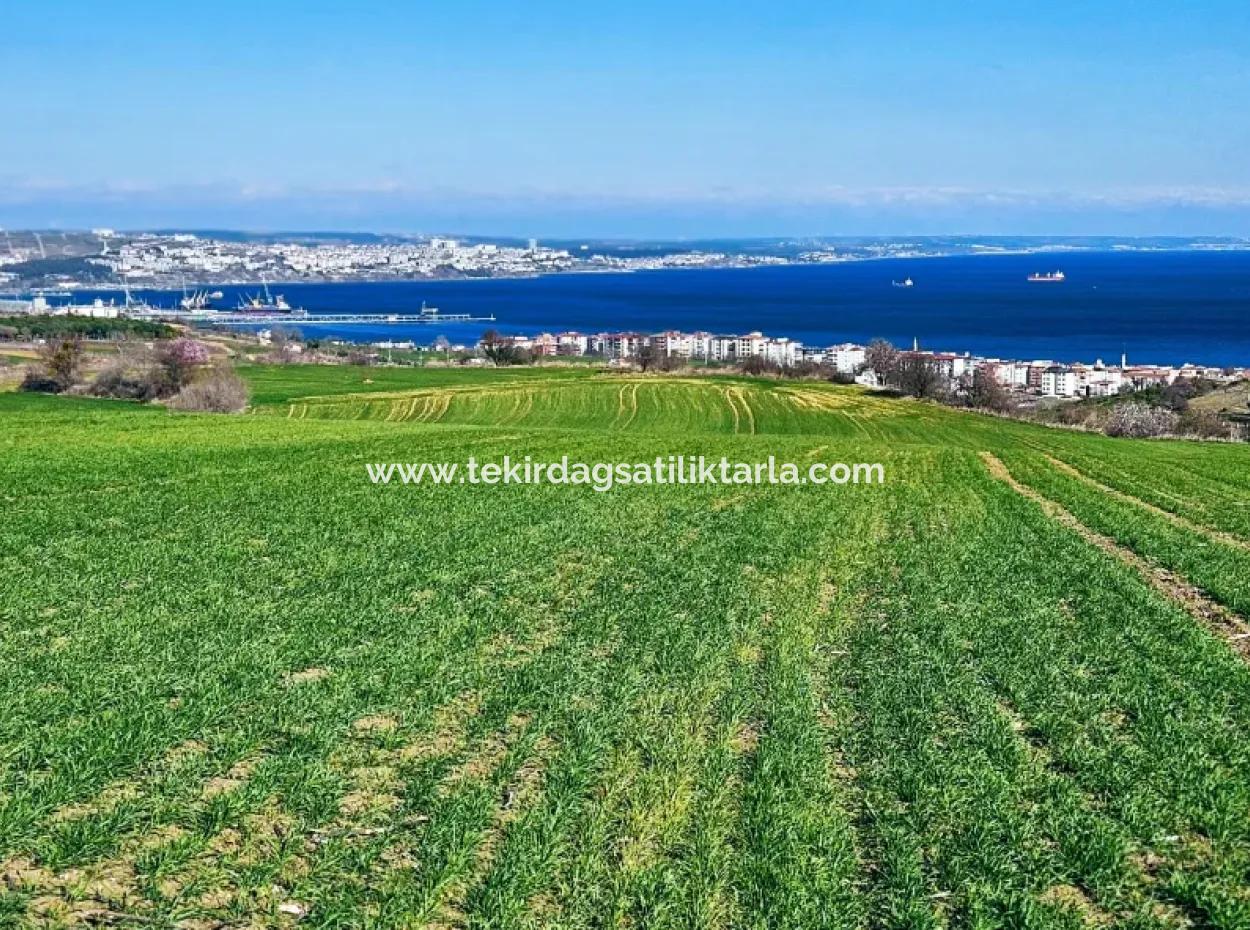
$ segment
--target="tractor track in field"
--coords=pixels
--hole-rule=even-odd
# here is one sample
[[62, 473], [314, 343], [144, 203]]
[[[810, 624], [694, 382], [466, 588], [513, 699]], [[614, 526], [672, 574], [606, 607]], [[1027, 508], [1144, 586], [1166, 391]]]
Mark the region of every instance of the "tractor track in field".
[[1235, 548], [1250, 552], [1250, 541], [1227, 532], [1196, 523], [1185, 517], [1103, 483], [1079, 470], [1070, 464], [1043, 452], [1043, 457], [1057, 470], [1116, 500], [1139, 508], [1165, 520], [1180, 528]]
[[738, 400], [741, 404], [746, 418], [749, 433], [753, 435], [756, 433], [756, 423], [753, 411], [750, 405], [745, 392], [740, 387], [736, 391]]
[[[629, 400], [628, 411], [628, 415], [623, 423], [621, 424], [620, 429], [628, 429], [637, 417], [639, 410], [638, 397], [639, 383], [636, 382], [628, 387], [628, 394]], [[622, 388], [623, 396], [626, 389]]]
[[733, 416], [733, 425], [732, 432], [737, 435], [740, 431], [740, 414], [732, 395], [730, 388], [723, 388], [723, 396], [725, 401], [729, 407]]
[[1087, 526], [1063, 506], [1017, 480], [1001, 460], [989, 452], [984, 451], [979, 454], [991, 476], [1040, 507], [1047, 516], [1076, 533], [1088, 543], [1109, 554], [1134, 571], [1155, 590], [1182, 608], [1201, 624], [1219, 636], [1243, 659], [1250, 660], [1250, 624], [1232, 610], [1212, 599], [1182, 576], [1152, 563], [1137, 553]]

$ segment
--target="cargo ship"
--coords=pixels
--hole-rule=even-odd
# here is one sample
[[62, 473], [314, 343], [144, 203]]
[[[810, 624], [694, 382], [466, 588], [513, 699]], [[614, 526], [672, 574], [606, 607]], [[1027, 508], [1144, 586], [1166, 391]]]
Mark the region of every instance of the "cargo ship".
[[1027, 281], [1032, 282], [1056, 283], [1064, 281], [1066, 277], [1063, 271], [1057, 271], [1046, 273], [1039, 273], [1029, 274]]
[[182, 291], [182, 296], [179, 302], [179, 306], [182, 310], [191, 311], [195, 311], [211, 309], [211, 302], [212, 298], [208, 291], [204, 290], [197, 290], [189, 293], [184, 283]]
[[914, 281], [909, 277], [908, 277], [901, 281], [895, 280], [892, 281], [892, 286], [900, 288], [910, 288], [914, 286]]
[[262, 278], [263, 294], [253, 295], [244, 295], [240, 300], [238, 307], [238, 312], [281, 313], [288, 313], [298, 316], [307, 315], [301, 308], [292, 308], [281, 294], [272, 295], [267, 284]]

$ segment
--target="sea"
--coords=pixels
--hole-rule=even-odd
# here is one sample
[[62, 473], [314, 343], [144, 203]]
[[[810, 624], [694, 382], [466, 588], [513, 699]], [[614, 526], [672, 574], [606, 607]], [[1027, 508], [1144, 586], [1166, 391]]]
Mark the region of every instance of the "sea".
[[[1117, 362], [1123, 354], [1133, 363], [1250, 366], [1250, 251], [1067, 251], [856, 261], [830, 264], [611, 273], [565, 273], [527, 278], [270, 285], [292, 304], [312, 312], [358, 313], [415, 313], [423, 303], [446, 312], [496, 317], [495, 323], [323, 325], [291, 320], [308, 337], [339, 337], [357, 341], [408, 340], [427, 345], [440, 335], [455, 343], [472, 343], [490, 326], [503, 333], [672, 329], [740, 333], [756, 330], [818, 346], [885, 338], [898, 345], [1005, 358]], [[256, 287], [222, 286], [221, 307], [232, 308]], [[1067, 278], [1061, 283], [1031, 283], [1029, 274], [1061, 270]], [[170, 306], [180, 295], [172, 292], [138, 292], [143, 298]], [[912, 287], [894, 286], [909, 277]]]

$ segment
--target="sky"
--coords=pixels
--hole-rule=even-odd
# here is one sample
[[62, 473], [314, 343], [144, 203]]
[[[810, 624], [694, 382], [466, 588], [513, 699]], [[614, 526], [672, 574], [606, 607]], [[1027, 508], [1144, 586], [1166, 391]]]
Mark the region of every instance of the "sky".
[[1242, 0], [1047, 2], [674, 2], [320, 2], [316, 0], [224, 0], [195, 4], [125, 0], [6, 0], [0, 42], [5, 78], [0, 94], [0, 227], [331, 229], [555, 236], [644, 237], [978, 234], [1250, 236], [1250, 4]]

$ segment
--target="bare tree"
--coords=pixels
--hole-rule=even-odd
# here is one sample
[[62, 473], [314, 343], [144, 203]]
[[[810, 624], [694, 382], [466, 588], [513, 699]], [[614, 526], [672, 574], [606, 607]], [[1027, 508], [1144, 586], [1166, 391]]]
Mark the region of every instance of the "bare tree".
[[299, 353], [298, 348], [299, 344], [298, 333], [278, 326], [271, 328], [270, 337], [270, 345], [269, 360], [281, 363], [288, 363], [294, 360]]
[[930, 357], [916, 353], [903, 353], [896, 364], [892, 378], [887, 381], [905, 394], [919, 398], [940, 399], [947, 394], [946, 380], [937, 362]]
[[975, 370], [965, 390], [965, 398], [969, 406], [1001, 413], [1010, 412], [1015, 406], [1010, 394], [997, 380], [987, 368], [982, 367]]
[[666, 355], [653, 340], [642, 345], [638, 350], [635, 360], [641, 370], [645, 372], [654, 368], [660, 368], [662, 362]]
[[484, 355], [495, 365], [500, 367], [517, 364], [523, 364], [528, 360], [518, 349], [512, 341], [502, 336], [494, 328], [485, 330], [480, 340], [480, 344]]
[[865, 352], [865, 365], [875, 373], [879, 382], [883, 384], [893, 384], [896, 373], [900, 360], [900, 351], [885, 339], [875, 339], [870, 342]]

